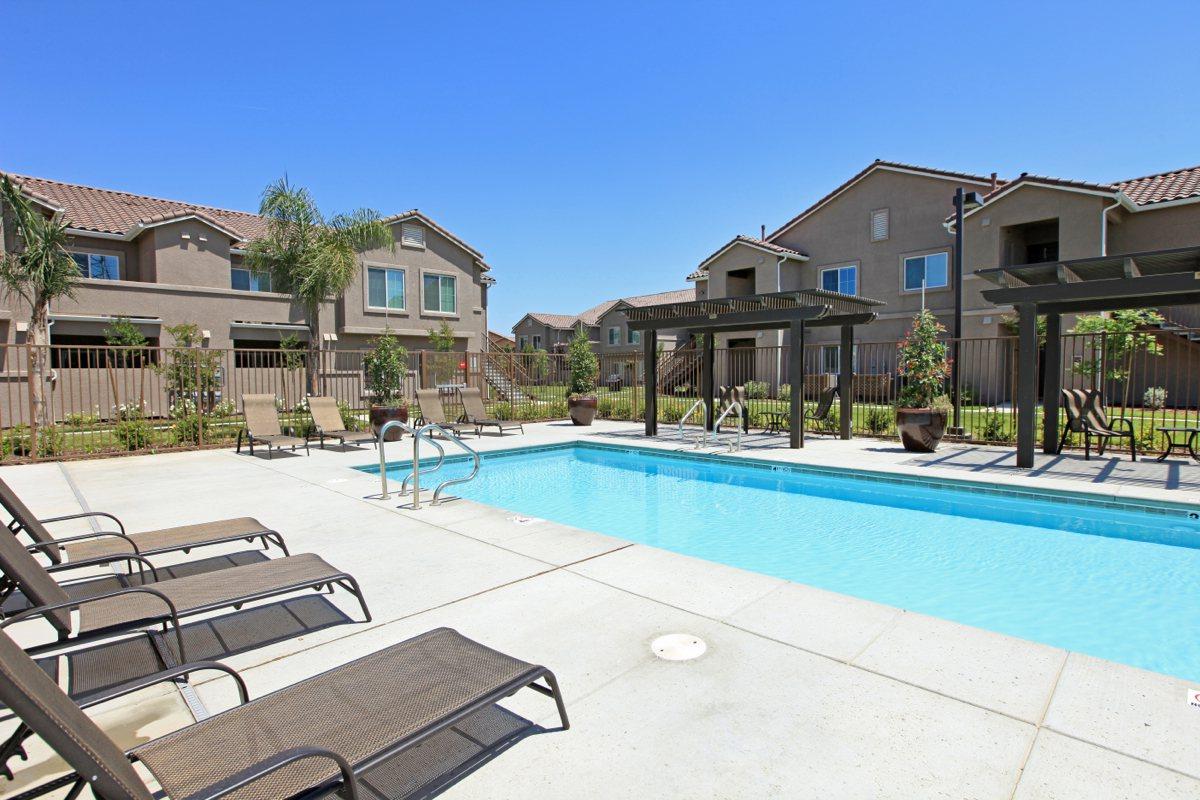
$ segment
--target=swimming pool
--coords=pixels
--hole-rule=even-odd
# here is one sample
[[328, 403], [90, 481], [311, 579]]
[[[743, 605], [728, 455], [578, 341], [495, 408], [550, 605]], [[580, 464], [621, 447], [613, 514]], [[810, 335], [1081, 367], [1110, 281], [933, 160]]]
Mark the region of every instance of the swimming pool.
[[[827, 469], [591, 443], [574, 443], [487, 453], [478, 479], [453, 488], [463, 497], [505, 509], [968, 624], [1189, 679], [1200, 679], [1200, 637], [1193, 632], [1200, 615], [1200, 525], [1196, 509], [1183, 505], [1126, 503], [1076, 495]], [[466, 461], [448, 459], [440, 473], [463, 474]], [[407, 464], [395, 464], [387, 470], [398, 482], [408, 471]]]

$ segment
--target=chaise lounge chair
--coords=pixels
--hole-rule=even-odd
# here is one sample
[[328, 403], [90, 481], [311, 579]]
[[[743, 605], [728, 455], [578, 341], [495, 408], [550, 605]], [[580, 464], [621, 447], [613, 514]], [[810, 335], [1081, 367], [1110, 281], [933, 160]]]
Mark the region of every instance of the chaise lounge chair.
[[370, 442], [378, 447], [377, 437], [371, 431], [353, 431], [346, 429], [335, 399], [331, 397], [308, 397], [308, 405], [310, 414], [320, 441], [320, 447], [324, 450], [325, 438], [338, 440], [341, 445]]
[[274, 395], [266, 394], [247, 394], [242, 396], [243, 406], [246, 422], [244, 429], [239, 431], [236, 452], [240, 453], [243, 436], [249, 441], [249, 455], [254, 456], [254, 446], [256, 442], [268, 446], [268, 458], [273, 458], [273, 450], [290, 446], [293, 452], [299, 446], [304, 446], [306, 455], [309, 453], [308, 440], [295, 436], [291, 428], [287, 429], [292, 433], [285, 434], [281, 429], [275, 403], [276, 399]]
[[[282, 536], [251, 517], [234, 518], [128, 534], [120, 518], [106, 512], [89, 511], [39, 520], [12, 489], [0, 478], [0, 504], [13, 519], [7, 527], [15, 534], [24, 532], [35, 543], [26, 549], [44, 554], [54, 564], [85, 562], [94, 559], [129, 553], [148, 556], [180, 551], [188, 553], [191, 549], [243, 540], [250, 542], [259, 539], [264, 549], [273, 544], [279, 547], [286, 556], [289, 552]], [[56, 538], [46, 524], [100, 516], [117, 526], [118, 531], [99, 531]]]
[[475, 426], [477, 436], [480, 435], [483, 427], [496, 427], [502, 436], [506, 430], [518, 430], [523, 434], [523, 424], [516, 422], [502, 421], [488, 417], [482, 399], [481, 391], [477, 388], [463, 388], [458, 391], [464, 410], [462, 421]]
[[[459, 437], [472, 428], [472, 424], [449, 421], [441, 402], [439, 389], [417, 389], [416, 394], [420, 409], [421, 416], [417, 421], [418, 425], [429, 423], [435, 424]], [[473, 430], [478, 436], [478, 427]]]
[[839, 396], [839, 389], [835, 386], [830, 386], [823, 390], [819, 395], [817, 404], [814, 410], [804, 412], [804, 420], [815, 423], [822, 423], [828, 414], [832, 407], [834, 399]]
[[[65, 646], [132, 633], [153, 625], [172, 625], [181, 656], [184, 648], [179, 618], [229, 608], [240, 609], [244, 604], [307, 589], [342, 587], [357, 597], [367, 622], [372, 618], [355, 578], [338, 570], [314, 554], [303, 554], [232, 567], [208, 573], [159, 580], [155, 566], [144, 557], [123, 553], [108, 557], [109, 562], [133, 561], [150, 574], [140, 584], [73, 597], [13, 536], [1, 535], [0, 540], [0, 571], [21, 590], [32, 606], [0, 622], [0, 628], [38, 617], [46, 619], [57, 635], [57, 641], [31, 647], [28, 652], [39, 653]], [[81, 565], [66, 564], [50, 568], [56, 571]], [[90, 563], [100, 563], [103, 559], [93, 559]]]
[[[1134, 426], [1132, 420], [1125, 418], [1109, 418], [1104, 411], [1100, 392], [1096, 390], [1070, 389], [1061, 389], [1063, 408], [1067, 417], [1067, 423], [1058, 444], [1058, 454], [1062, 452], [1069, 436], [1073, 433], [1083, 433], [1085, 443], [1085, 460], [1090, 460], [1091, 438], [1099, 439], [1097, 448], [1098, 456], [1103, 456], [1109, 439], [1116, 438], [1125, 438], [1129, 440], [1131, 460], [1136, 462], [1136, 440]], [[1127, 430], [1115, 430], [1112, 423], [1121, 423]]]
[[[483, 646], [450, 629], [436, 629], [247, 703], [244, 683], [233, 673], [244, 704], [123, 752], [8, 636], [0, 633], [0, 698], [74, 770], [30, 789], [20, 797], [31, 798], [64, 788], [72, 799], [86, 787], [100, 800], [152, 800], [155, 796], [130, 762], [140, 762], [172, 800], [254, 799], [341, 796], [351, 799], [396, 795], [383, 787], [412, 778], [410, 768], [388, 769], [395, 760], [424, 745], [409, 768], [431, 760], [441, 769], [446, 758], [456, 775], [484, 761], [491, 753], [478, 738], [489, 735], [481, 720], [498, 701], [527, 687], [554, 699], [564, 731], [570, 726], [554, 673]], [[113, 691], [105, 699], [113, 699], [150, 683], [142, 680], [127, 691]], [[211, 663], [178, 668], [187, 671], [215, 668], [233, 671]]]

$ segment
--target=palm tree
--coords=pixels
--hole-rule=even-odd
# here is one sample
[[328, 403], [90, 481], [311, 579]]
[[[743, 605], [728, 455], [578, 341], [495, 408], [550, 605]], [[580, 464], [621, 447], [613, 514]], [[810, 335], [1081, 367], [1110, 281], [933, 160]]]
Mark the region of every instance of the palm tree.
[[268, 220], [268, 233], [248, 246], [245, 262], [253, 269], [271, 272], [274, 287], [292, 295], [294, 301], [303, 308], [309, 333], [308, 352], [308, 392], [315, 395], [319, 393], [318, 372], [320, 341], [319, 321], [321, 303], [341, 294], [352, 284], [359, 270], [359, 254], [368, 250], [384, 247], [394, 251], [394, 239], [390, 229], [375, 210], [362, 209], [324, 219], [308, 189], [291, 185], [285, 177], [265, 188], [261, 199], [260, 214]]
[[6, 204], [11, 211], [17, 236], [15, 250], [0, 257], [0, 281], [6, 293], [19, 295], [30, 304], [29, 336], [31, 369], [29, 378], [32, 388], [32, 417], [43, 427], [50, 425], [45, 394], [49, 357], [49, 308], [51, 301], [64, 297], [73, 297], [75, 283], [80, 277], [79, 267], [66, 247], [71, 240], [66, 225], [37, 211], [6, 175], [0, 175], [0, 213]]

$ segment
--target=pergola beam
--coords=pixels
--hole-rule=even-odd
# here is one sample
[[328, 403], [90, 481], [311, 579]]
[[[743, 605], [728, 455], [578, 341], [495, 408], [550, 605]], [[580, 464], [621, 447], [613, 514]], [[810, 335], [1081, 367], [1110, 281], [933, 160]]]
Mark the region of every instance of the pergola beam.
[[1040, 305], [1056, 303], [1069, 304], [1093, 301], [1102, 301], [1114, 304], [1118, 309], [1123, 300], [1142, 297], [1151, 298], [1160, 298], [1158, 302], [1168, 301], [1175, 305], [1174, 295], [1200, 292], [1200, 272], [1183, 272], [1159, 275], [1086, 280], [1073, 283], [1040, 284], [1009, 288], [988, 289], [982, 292], [984, 298], [997, 305], [1008, 304], [1036, 303]]

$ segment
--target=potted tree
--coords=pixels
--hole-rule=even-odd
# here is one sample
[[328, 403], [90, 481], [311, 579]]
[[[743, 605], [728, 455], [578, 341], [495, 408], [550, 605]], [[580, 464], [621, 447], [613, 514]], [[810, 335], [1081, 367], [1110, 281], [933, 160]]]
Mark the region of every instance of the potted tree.
[[898, 372], [906, 380], [897, 400], [896, 422], [904, 448], [912, 452], [934, 452], [945, 432], [950, 403], [943, 390], [951, 370], [946, 343], [937, 337], [946, 331], [932, 312], [923, 309], [914, 319], [912, 327], [899, 347], [898, 358]]
[[591, 344], [586, 333], [580, 327], [568, 346], [567, 362], [570, 378], [568, 390], [568, 408], [572, 422], [576, 425], [591, 425], [597, 413], [597, 399], [595, 395], [598, 362], [591, 349]]
[[[408, 421], [409, 411], [403, 396], [403, 382], [408, 373], [408, 351], [392, 333], [390, 328], [385, 328], [384, 333], [375, 340], [373, 350], [363, 357], [367, 388], [372, 400], [369, 412], [370, 423], [376, 437], [385, 423], [393, 420]], [[400, 428], [391, 428], [387, 434], [384, 441], [398, 441], [403, 433]]]

